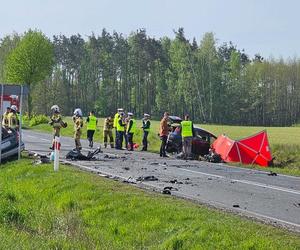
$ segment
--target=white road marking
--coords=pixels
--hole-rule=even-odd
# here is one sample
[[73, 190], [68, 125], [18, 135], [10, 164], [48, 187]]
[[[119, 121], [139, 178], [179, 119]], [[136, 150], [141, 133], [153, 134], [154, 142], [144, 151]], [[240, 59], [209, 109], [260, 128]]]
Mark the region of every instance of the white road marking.
[[261, 187], [275, 190], [285, 192], [291, 193], [295, 194], [300, 195], [300, 191], [286, 188], [281, 187], [277, 186], [269, 185], [257, 182], [250, 181], [244, 180], [233, 179], [219, 175], [205, 173], [198, 171], [188, 170], [190, 169], [177, 168], [180, 170], [181, 170], [198, 174], [208, 176], [214, 177], [222, 179], [226, 179], [237, 182], [250, 185], [257, 186]]

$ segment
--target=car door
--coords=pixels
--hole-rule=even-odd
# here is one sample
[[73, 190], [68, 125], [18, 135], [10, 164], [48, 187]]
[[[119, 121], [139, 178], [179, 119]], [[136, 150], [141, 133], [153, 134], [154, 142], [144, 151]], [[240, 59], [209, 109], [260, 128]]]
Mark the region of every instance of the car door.
[[16, 140], [14, 131], [10, 130], [8, 130], [2, 127], [2, 136], [1, 147], [2, 153], [4, 153], [10, 150], [15, 147], [16, 147]]

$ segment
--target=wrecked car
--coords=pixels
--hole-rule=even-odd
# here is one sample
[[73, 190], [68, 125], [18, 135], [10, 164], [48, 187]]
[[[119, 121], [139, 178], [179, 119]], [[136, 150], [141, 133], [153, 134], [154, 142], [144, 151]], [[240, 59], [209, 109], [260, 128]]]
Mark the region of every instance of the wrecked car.
[[[194, 126], [194, 132], [195, 134], [192, 141], [192, 152], [194, 155], [198, 155], [203, 156], [208, 154], [209, 152], [210, 147], [213, 141], [217, 138], [215, 135], [208, 131], [200, 127], [196, 126]], [[169, 133], [166, 146], [166, 151], [169, 153], [180, 153], [182, 150], [182, 138], [181, 133], [180, 124], [182, 120], [180, 117], [176, 116], [169, 116], [169, 124], [171, 132]]]
[[[8, 129], [4, 127], [2, 127], [2, 131], [1, 150], [2, 154], [1, 155], [1, 160], [5, 160], [10, 158], [11, 157], [18, 155], [19, 145], [19, 132], [16, 130], [12, 129]], [[21, 142], [21, 150], [24, 150], [25, 147], [23, 142]]]

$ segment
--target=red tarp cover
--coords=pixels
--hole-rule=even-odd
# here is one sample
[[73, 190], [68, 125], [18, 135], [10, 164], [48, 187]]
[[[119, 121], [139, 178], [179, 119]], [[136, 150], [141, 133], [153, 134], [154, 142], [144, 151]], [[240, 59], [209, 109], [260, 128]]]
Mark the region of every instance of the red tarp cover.
[[245, 164], [256, 164], [262, 166], [268, 167], [272, 159], [270, 148], [266, 131], [262, 131], [254, 135], [237, 141], [232, 140], [226, 136], [222, 135], [217, 138], [212, 145], [212, 147], [216, 153], [220, 154], [221, 158], [226, 162], [239, 162]]

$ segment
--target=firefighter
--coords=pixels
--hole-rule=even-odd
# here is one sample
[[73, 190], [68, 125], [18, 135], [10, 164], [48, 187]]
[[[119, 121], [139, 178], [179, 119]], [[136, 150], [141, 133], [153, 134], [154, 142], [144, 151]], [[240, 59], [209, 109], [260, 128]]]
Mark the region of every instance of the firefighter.
[[10, 111], [10, 107], [7, 107], [7, 109], [5, 113], [3, 114], [2, 125], [6, 128], [10, 127], [9, 126], [9, 122], [8, 118]]
[[76, 150], [80, 151], [82, 148], [80, 140], [81, 139], [82, 129], [83, 125], [82, 112], [80, 108], [76, 108], [73, 114], [74, 114], [72, 118], [74, 123], [74, 134], [75, 146]]
[[145, 112], [144, 117], [142, 120], [143, 137], [143, 142], [142, 140], [143, 146], [142, 151], [147, 151], [148, 146], [148, 142], [147, 140], [149, 133], [151, 124], [150, 119], [150, 115], [146, 113]]
[[17, 113], [17, 107], [14, 105], [13, 104], [10, 108], [10, 112], [7, 117], [8, 121], [8, 127], [14, 129], [18, 130], [19, 126], [19, 121]]
[[110, 147], [113, 148], [114, 148], [113, 138], [113, 134], [112, 130], [114, 126], [114, 121], [111, 116], [107, 116], [109, 117], [105, 118], [104, 123], [103, 138], [104, 136], [104, 147], [107, 148], [107, 144], [108, 138], [109, 136], [110, 142]]
[[129, 145], [128, 149], [129, 151], [133, 151], [134, 149], [133, 137], [136, 132], [136, 121], [133, 117], [133, 113], [129, 112], [128, 114], [128, 118], [127, 131], [126, 130], [127, 134], [128, 142]]
[[93, 138], [95, 131], [96, 130], [98, 121], [95, 115], [94, 111], [90, 111], [89, 116], [88, 116], [86, 121], [87, 125], [87, 136], [89, 143], [89, 147], [92, 148], [93, 148]]
[[121, 150], [122, 148], [123, 140], [125, 133], [125, 125], [126, 127], [124, 116], [126, 115], [123, 113], [124, 112], [120, 113], [120, 116], [118, 120], [117, 127], [117, 136], [118, 136], [116, 148], [117, 149]]
[[185, 115], [185, 120], [181, 122], [181, 132], [182, 140], [183, 148], [182, 146], [183, 151], [184, 159], [191, 157], [192, 151], [192, 141], [194, 134], [193, 122], [189, 120], [189, 115]]
[[54, 147], [55, 137], [60, 137], [60, 130], [61, 128], [65, 128], [67, 127], [67, 123], [65, 123], [62, 119], [62, 115], [61, 117], [59, 106], [57, 105], [53, 105], [51, 108], [52, 116], [51, 114], [49, 125], [51, 125], [53, 128], [53, 136], [52, 147], [51, 145], [50, 149], [54, 150]]
[[114, 117], [114, 121], [113, 126], [115, 129], [115, 143], [117, 149], [118, 141], [118, 135], [117, 126], [119, 118], [120, 118], [120, 114], [124, 111], [123, 108], [119, 108], [118, 107], [117, 112]]

